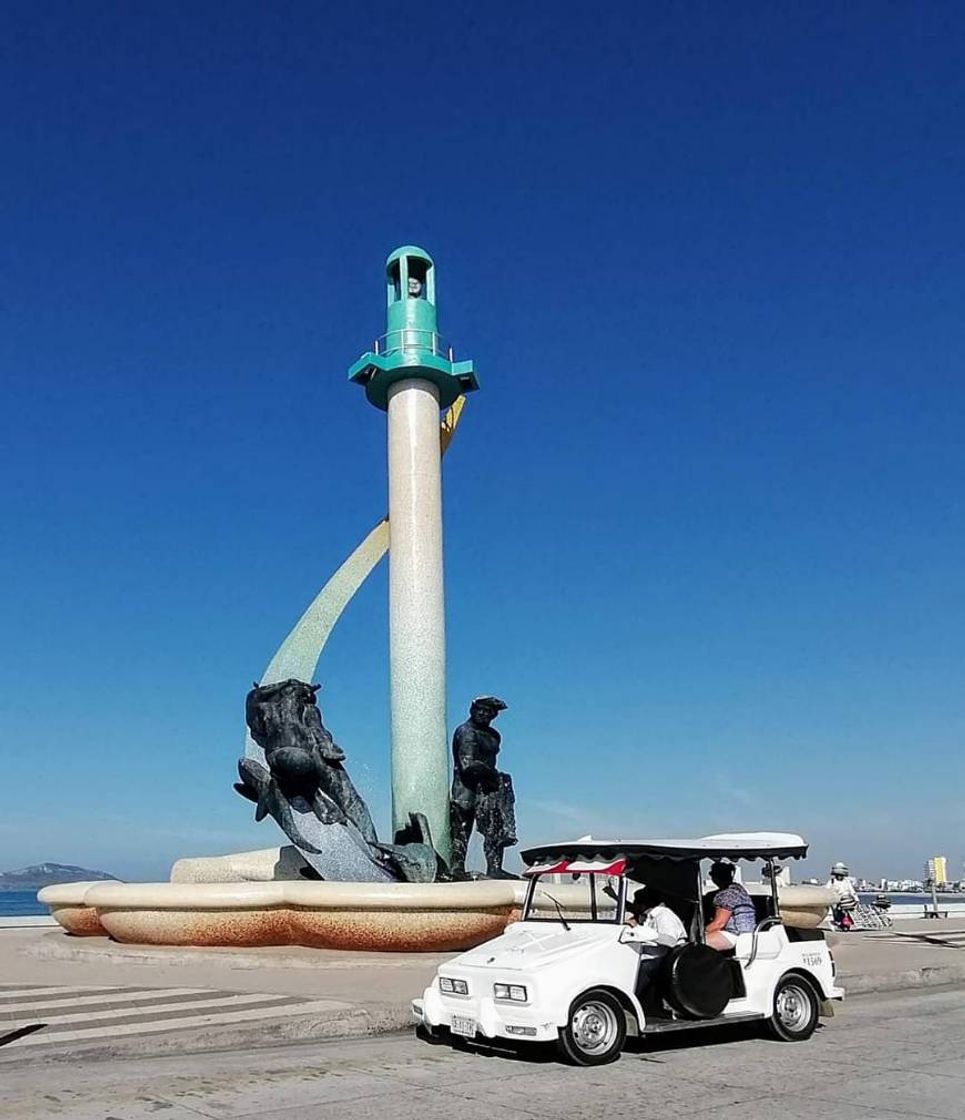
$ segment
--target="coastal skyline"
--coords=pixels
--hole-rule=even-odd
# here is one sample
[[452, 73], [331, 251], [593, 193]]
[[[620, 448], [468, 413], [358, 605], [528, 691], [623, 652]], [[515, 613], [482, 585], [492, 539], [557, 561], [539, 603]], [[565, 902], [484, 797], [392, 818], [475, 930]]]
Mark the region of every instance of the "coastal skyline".
[[[441, 7], [372, 12], [237, 4], [228, 22], [207, 6], [80, 11], [63, 3], [11, 12], [5, 88], [6, 248], [0, 280], [0, 363], [5, 379], [2, 586], [6, 689], [0, 865], [71, 862], [133, 878], [164, 878], [173, 859], [282, 843], [231, 790], [244, 732], [244, 695], [304, 606], [386, 505], [384, 430], [343, 373], [381, 330], [384, 254], [405, 240], [426, 246], [443, 282], [440, 331], [478, 362], [481, 391], [470, 400], [444, 467], [449, 734], [479, 692], [505, 696], [504, 760], [517, 785], [522, 844], [577, 835], [687, 835], [760, 827], [801, 832], [812, 846], [798, 879], [843, 858], [862, 876], [916, 877], [934, 851], [962, 869], [965, 604], [961, 588], [965, 329], [962, 324], [962, 29], [939, 8], [910, 12], [858, 3], [845, 11], [643, 9], [600, 13], [591, 28], [566, 4], [550, 15], [498, 6], [466, 30]], [[386, 571], [378, 570], [339, 623], [319, 669], [321, 707], [383, 834], [389, 818]], [[406, 42], [409, 69], [373, 83], [370, 62]]]

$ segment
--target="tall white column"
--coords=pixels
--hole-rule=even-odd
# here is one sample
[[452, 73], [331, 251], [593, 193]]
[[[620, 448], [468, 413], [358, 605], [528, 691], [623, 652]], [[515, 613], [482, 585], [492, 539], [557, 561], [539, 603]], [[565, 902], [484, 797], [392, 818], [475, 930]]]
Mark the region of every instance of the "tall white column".
[[388, 388], [389, 565], [389, 607], [391, 747], [393, 830], [408, 824], [410, 811], [423, 811], [429, 821], [434, 847], [448, 860], [450, 843], [448, 807], [449, 777], [445, 703], [445, 641], [439, 409], [438, 388], [427, 380], [407, 379], [395, 383]]

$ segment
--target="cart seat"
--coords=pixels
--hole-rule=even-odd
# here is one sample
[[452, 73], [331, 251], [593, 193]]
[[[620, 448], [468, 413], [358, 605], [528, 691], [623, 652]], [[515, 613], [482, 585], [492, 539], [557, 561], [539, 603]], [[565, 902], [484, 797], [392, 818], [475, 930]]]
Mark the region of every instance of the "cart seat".
[[720, 953], [704, 945], [689, 943], [672, 950], [665, 957], [660, 969], [659, 980], [662, 995], [677, 1012], [694, 1019], [708, 1019], [718, 1016], [734, 994], [731, 963]]
[[783, 926], [769, 918], [759, 922], [754, 932], [740, 934], [733, 952], [738, 960], [746, 963], [753, 955], [756, 960], [777, 958], [787, 943], [788, 939]]

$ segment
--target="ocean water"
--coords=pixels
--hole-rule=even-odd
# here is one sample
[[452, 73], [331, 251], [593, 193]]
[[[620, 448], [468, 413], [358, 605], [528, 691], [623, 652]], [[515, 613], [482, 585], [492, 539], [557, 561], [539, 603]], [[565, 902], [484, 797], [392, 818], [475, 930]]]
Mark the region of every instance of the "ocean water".
[[48, 908], [37, 901], [36, 891], [0, 891], [0, 917], [47, 915]]

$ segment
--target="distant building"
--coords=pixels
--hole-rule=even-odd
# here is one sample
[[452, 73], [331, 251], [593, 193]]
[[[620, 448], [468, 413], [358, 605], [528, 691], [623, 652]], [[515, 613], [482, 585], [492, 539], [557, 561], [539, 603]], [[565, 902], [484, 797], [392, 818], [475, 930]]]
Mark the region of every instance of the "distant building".
[[901, 880], [882, 878], [878, 882], [877, 890], [904, 893], [916, 893], [921, 892], [923, 885], [921, 881], [907, 879]]
[[947, 867], [947, 861], [945, 856], [934, 856], [927, 861], [925, 868], [925, 879], [937, 883], [946, 883], [948, 880]]

